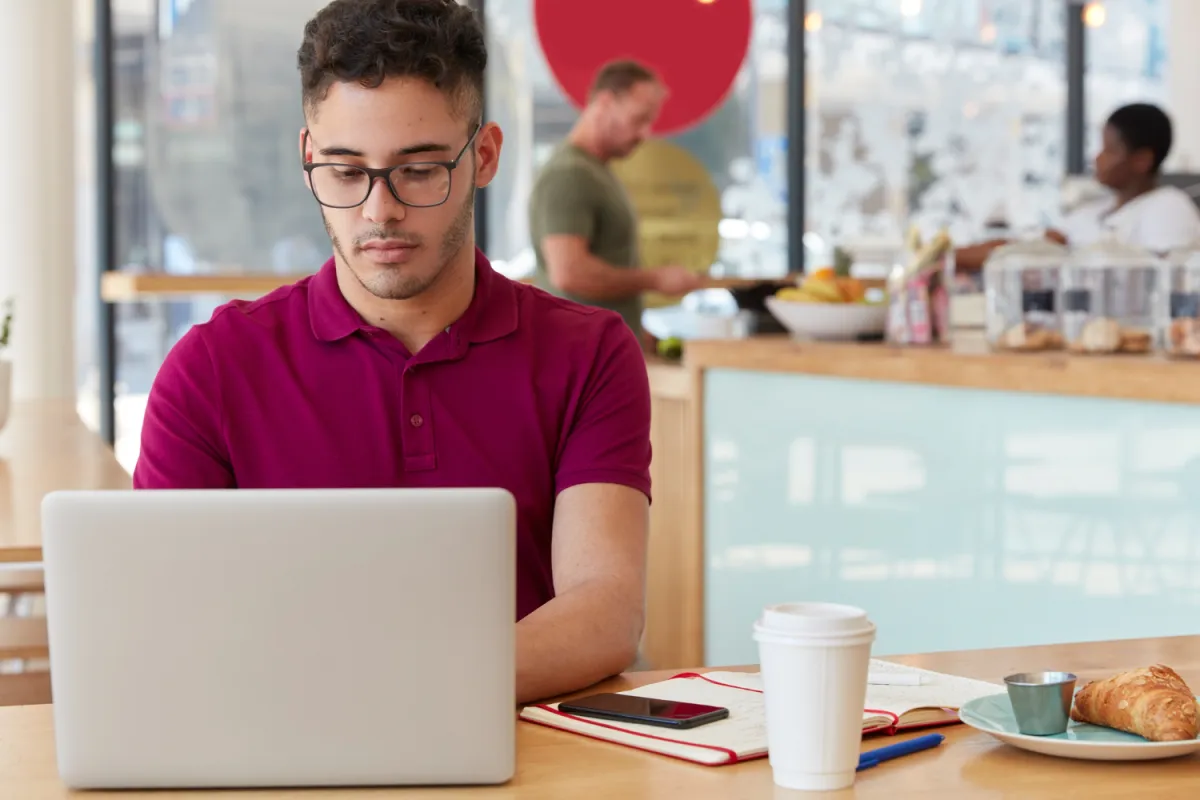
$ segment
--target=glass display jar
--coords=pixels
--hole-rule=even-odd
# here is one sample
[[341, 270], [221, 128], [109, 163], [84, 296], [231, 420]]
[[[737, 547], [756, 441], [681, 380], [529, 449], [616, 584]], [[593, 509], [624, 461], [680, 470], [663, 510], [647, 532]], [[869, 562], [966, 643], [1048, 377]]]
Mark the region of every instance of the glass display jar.
[[1168, 257], [1165, 269], [1163, 299], [1159, 304], [1159, 322], [1157, 326], [1162, 347], [1169, 356], [1195, 359], [1200, 358], [1200, 250], [1186, 250], [1173, 253]]
[[1040, 351], [1061, 349], [1063, 345], [1060, 319], [1057, 307], [1060, 270], [1069, 253], [1065, 247], [1046, 240], [1013, 242], [996, 248], [985, 262], [983, 269], [985, 304], [985, 334], [989, 346], [996, 350], [1017, 351]]
[[1061, 279], [1060, 308], [1063, 337], [1069, 352], [1081, 354], [1148, 353], [1153, 349], [1162, 265], [1160, 259], [1149, 251], [1109, 240], [1105, 240], [1072, 253], [1063, 267]]

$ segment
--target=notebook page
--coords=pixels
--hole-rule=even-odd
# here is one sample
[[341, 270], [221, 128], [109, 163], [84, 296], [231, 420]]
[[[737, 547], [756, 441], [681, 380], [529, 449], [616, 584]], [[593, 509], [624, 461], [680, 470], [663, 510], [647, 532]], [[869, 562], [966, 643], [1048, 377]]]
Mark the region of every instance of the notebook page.
[[[739, 673], [716, 672], [705, 674], [709, 679], [724, 683], [728, 683], [762, 692], [763, 688], [761, 673]], [[863, 711], [863, 722], [864, 728], [875, 728], [881, 725], [890, 725], [892, 720], [874, 712], [880, 710], [892, 710], [883, 706], [875, 706], [867, 701], [864, 708], [873, 709], [872, 712]], [[759, 712], [763, 716], [765, 726], [765, 711], [761, 707]]]
[[872, 658], [869, 670], [874, 673], [913, 674], [921, 675], [925, 682], [919, 686], [902, 686], [868, 685], [865, 705], [869, 708], [888, 711], [901, 717], [905, 714], [919, 708], [959, 708], [968, 701], [1005, 692], [1005, 687], [996, 684], [897, 664]]
[[[885, 686], [870, 684], [867, 688], [865, 708], [890, 712], [898, 716], [919, 708], [959, 708], [970, 700], [1005, 692], [1005, 686], [898, 664], [872, 658], [869, 669], [871, 673], [920, 674], [925, 682], [919, 686]], [[711, 680], [763, 691], [761, 673], [714, 672], [705, 674]], [[864, 712], [864, 720], [879, 716]], [[642, 696], [654, 696], [651, 691]]]

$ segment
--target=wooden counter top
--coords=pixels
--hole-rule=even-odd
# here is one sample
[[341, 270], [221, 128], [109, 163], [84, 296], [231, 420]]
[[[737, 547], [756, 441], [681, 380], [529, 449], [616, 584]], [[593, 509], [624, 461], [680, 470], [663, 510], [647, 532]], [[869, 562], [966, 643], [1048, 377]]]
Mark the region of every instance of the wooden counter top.
[[38, 562], [42, 559], [40, 513], [42, 498], [51, 491], [67, 489], [128, 489], [132, 485], [130, 477], [101, 438], [84, 425], [70, 400], [18, 402], [13, 405], [10, 418], [0, 436], [0, 562]]
[[[518, 775], [508, 785], [475, 789], [286, 790], [166, 793], [143, 795], [232, 800], [350, 800], [360, 798], [408, 800], [484, 797], [556, 800], [575, 797], [652, 798], [773, 798], [796, 793], [776, 791], [766, 759], [722, 767], [700, 766], [530, 724], [518, 723]], [[818, 796], [846, 798], [975, 798], [1020, 797], [1024, 800], [1056, 800], [1066, 794], [1097, 800], [1136, 797], [1183, 797], [1195, 792], [1200, 756], [1151, 762], [1105, 763], [1048, 757], [1017, 750], [963, 725], [941, 728], [948, 738], [941, 747], [860, 773], [853, 789]], [[892, 660], [996, 682], [1011, 672], [1035, 668], [1066, 668], [1087, 679], [1157, 662], [1173, 666], [1193, 686], [1200, 685], [1200, 636], [897, 657]], [[51, 706], [0, 708], [0, 773], [6, 796], [28, 800], [62, 800], [75, 796], [62, 787], [56, 773]], [[641, 673], [614, 679], [600, 689], [618, 691], [669, 677], [670, 673]], [[864, 741], [864, 749], [872, 749], [901, 740], [875, 736]], [[86, 796], [97, 799], [127, 797], [120, 793], [94, 792]]]
[[698, 369], [721, 368], [773, 372], [786, 372], [853, 379], [932, 384], [939, 386], [1176, 403], [1200, 403], [1200, 362], [1171, 360], [1158, 356], [1071, 356], [1064, 353], [1011, 354], [991, 353], [982, 344], [945, 347], [905, 347], [877, 344], [799, 342], [785, 336], [766, 336], [743, 339], [688, 341], [685, 346], [684, 365]]

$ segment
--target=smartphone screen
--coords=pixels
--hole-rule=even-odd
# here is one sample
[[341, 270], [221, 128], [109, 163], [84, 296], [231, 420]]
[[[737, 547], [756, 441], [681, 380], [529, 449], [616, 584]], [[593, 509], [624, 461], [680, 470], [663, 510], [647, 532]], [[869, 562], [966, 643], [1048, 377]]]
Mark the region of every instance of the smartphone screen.
[[613, 693], [599, 694], [560, 704], [559, 709], [564, 713], [622, 721], [626, 721], [680, 729], [694, 727], [728, 717], [728, 709], [709, 705], [672, 701]]

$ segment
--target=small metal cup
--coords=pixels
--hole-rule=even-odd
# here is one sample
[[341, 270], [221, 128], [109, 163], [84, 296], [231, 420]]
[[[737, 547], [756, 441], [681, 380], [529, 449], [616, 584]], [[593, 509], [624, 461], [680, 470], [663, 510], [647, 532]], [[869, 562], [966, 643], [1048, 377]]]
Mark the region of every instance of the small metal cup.
[[1074, 691], [1077, 679], [1076, 675], [1063, 672], [1031, 672], [1011, 675], [1004, 678], [1019, 732], [1026, 735], [1046, 736], [1064, 733], [1068, 726]]

